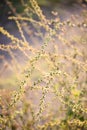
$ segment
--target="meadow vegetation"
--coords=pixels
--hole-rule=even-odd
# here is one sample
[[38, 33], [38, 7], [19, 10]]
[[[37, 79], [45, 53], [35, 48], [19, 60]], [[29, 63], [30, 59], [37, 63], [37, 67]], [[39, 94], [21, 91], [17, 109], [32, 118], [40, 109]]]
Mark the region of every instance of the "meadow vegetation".
[[[16, 12], [15, 8], [10, 1], [7, 2], [9, 6], [13, 11], [15, 15], [9, 17], [9, 19], [15, 21], [19, 31], [21, 39], [18, 38], [9, 33], [4, 27], [0, 27], [0, 33], [1, 33], [10, 39], [10, 43], [6, 45], [3, 43], [0, 44], [0, 51], [6, 52], [10, 58], [8, 59], [3, 55], [0, 56], [1, 65], [0, 70], [0, 85], [3, 89], [0, 89], [0, 130], [87, 130], [87, 10], [84, 10], [81, 15], [82, 19], [77, 19], [80, 17], [74, 15], [65, 21], [61, 21], [58, 15], [58, 12], [52, 11], [53, 19], [48, 19], [43, 12], [38, 4], [37, 0], [30, 0], [26, 3], [22, 0], [21, 1], [23, 8], [23, 12], [20, 13]], [[26, 32], [32, 40], [28, 42], [25, 36], [24, 32]], [[73, 30], [78, 30], [79, 34], [73, 33]]]

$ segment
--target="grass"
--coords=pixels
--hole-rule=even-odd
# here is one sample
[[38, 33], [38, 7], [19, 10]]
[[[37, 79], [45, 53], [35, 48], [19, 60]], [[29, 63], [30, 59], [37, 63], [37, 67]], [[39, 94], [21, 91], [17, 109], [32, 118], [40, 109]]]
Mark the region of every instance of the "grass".
[[[83, 21], [79, 21], [76, 16], [73, 16], [73, 19], [67, 20], [62, 22], [58, 16], [57, 12], [53, 12], [55, 19], [47, 19], [37, 2], [36, 0], [30, 0], [27, 5], [23, 4], [26, 9], [24, 13], [20, 14], [15, 13], [17, 15], [8, 18], [15, 21], [22, 39], [15, 37], [2, 27], [0, 27], [0, 32], [12, 41], [8, 45], [2, 44], [0, 46], [0, 50], [8, 52], [9, 56], [11, 57], [10, 62], [3, 56], [0, 57], [2, 62], [1, 70], [1, 74], [0, 85], [2, 88], [0, 91], [1, 94], [0, 99], [0, 129], [3, 130], [18, 130], [16, 129], [23, 130], [51, 130], [49, 129], [56, 130], [87, 130], [87, 87], [86, 89], [87, 81], [87, 63], [86, 56], [87, 58], [86, 48], [86, 44], [84, 45], [81, 40], [77, 33], [73, 34], [71, 30], [79, 30], [80, 34], [84, 40], [87, 37], [82, 35], [86, 30], [86, 19], [85, 14], [83, 17], [84, 23], [83, 25]], [[34, 39], [35, 44], [33, 45], [28, 42], [24, 34], [24, 29], [25, 27], [30, 37], [40, 37], [42, 43], [40, 44]], [[32, 30], [29, 30], [28, 27], [32, 25]], [[37, 31], [32, 33], [33, 29]], [[67, 38], [71, 34], [71, 38]], [[69, 32], [67, 34], [67, 28]], [[10, 2], [11, 7], [13, 7]]]

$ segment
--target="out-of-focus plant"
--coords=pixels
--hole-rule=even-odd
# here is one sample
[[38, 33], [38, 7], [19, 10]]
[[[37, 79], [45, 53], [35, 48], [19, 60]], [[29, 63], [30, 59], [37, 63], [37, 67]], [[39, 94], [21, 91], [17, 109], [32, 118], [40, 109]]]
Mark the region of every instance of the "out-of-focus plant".
[[[87, 81], [87, 64], [85, 48], [87, 45], [82, 44], [82, 42], [78, 36], [73, 36], [72, 39], [67, 38], [67, 29], [77, 29], [82, 30], [82, 34], [87, 28], [85, 13], [84, 16], [84, 21], [79, 22], [78, 19], [76, 22], [76, 16], [74, 16], [69, 20], [62, 22], [58, 16], [57, 12], [52, 12], [55, 18], [56, 19], [47, 19], [40, 8], [36, 0], [29, 0], [27, 5], [25, 1], [21, 1], [24, 7], [24, 12], [21, 14], [14, 12], [16, 16], [9, 17], [9, 19], [15, 21], [19, 31], [21, 35], [21, 40], [15, 37], [2, 27], [0, 27], [0, 33], [8, 37], [12, 41], [7, 45], [1, 44], [0, 49], [7, 52], [11, 58], [10, 63], [3, 58], [1, 58], [3, 66], [7, 62], [9, 68], [17, 75], [18, 79], [18, 86], [17, 90], [8, 92], [5, 90], [2, 94], [2, 90], [0, 93], [1, 98], [0, 99], [0, 129], [5, 130], [36, 130], [40, 129], [43, 130], [55, 129], [56, 130], [87, 130], [87, 99], [86, 101], [87, 93], [87, 87], [86, 89]], [[34, 44], [29, 43], [24, 34], [24, 30], [28, 34], [32, 42], [32, 35], [34, 39], [33, 42]], [[13, 6], [11, 2], [8, 2], [9, 7], [13, 10]], [[20, 58], [15, 55], [17, 52], [20, 54]], [[41, 39], [41, 44], [38, 43]], [[22, 62], [24, 58], [24, 64]], [[32, 29], [29, 28], [32, 26]]]

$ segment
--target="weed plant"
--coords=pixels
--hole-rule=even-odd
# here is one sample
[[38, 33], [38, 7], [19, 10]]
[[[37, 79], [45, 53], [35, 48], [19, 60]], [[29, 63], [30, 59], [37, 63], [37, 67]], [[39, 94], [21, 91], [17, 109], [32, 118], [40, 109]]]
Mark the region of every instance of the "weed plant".
[[[3, 43], [0, 44], [0, 50], [7, 53], [11, 57], [8, 61], [4, 56], [0, 56], [2, 62], [0, 76], [2, 76], [4, 81], [3, 73], [8, 70], [11, 75], [13, 74], [18, 78], [17, 82], [15, 79], [15, 88], [10, 90], [4, 89], [0, 90], [0, 129], [3, 130], [86, 130], [87, 128], [87, 68], [87, 54], [86, 50], [87, 46], [87, 22], [86, 11], [83, 12], [81, 21], [78, 20], [78, 16], [71, 16], [71, 18], [65, 21], [61, 22], [57, 12], [52, 11], [52, 14], [55, 19], [47, 19], [43, 13], [36, 0], [29, 0], [27, 4], [22, 0], [21, 1], [24, 11], [23, 13], [18, 14], [14, 8], [14, 7], [10, 1], [8, 1], [8, 4], [16, 16], [10, 16], [9, 19], [15, 21], [21, 36], [21, 40], [11, 34], [6, 30], [2, 27], [0, 27], [0, 33], [1, 33], [10, 39], [11, 42], [7, 45]], [[31, 43], [28, 42], [24, 34], [24, 30], [32, 40]], [[80, 35], [75, 34], [71, 33], [73, 29], [79, 31]], [[66, 36], [70, 36], [70, 38]]]

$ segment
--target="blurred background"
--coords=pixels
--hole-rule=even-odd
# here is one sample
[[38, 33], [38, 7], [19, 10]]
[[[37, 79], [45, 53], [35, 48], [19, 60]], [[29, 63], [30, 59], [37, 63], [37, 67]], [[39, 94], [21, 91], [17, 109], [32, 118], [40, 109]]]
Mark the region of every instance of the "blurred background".
[[[87, 8], [86, 3], [87, 5], [87, 0], [37, 0], [42, 9], [44, 14], [49, 18], [52, 18], [53, 17], [51, 13], [52, 10], [59, 12], [59, 14], [60, 18], [64, 20], [68, 18], [69, 16], [73, 14], [78, 14], [76, 15], [80, 14], [81, 11], [85, 8], [85, 9]], [[23, 14], [25, 7], [24, 8], [24, 3], [26, 4], [30, 1], [26, 0], [0, 0], [0, 26], [2, 26], [10, 32], [15, 36], [19, 38], [20, 38], [20, 34], [16, 32], [17, 30], [15, 22], [13, 20], [9, 20], [8, 17], [11, 16], [16, 16], [20, 14], [21, 15]], [[0, 34], [0, 42], [1, 44], [5, 43], [3, 44], [8, 44], [10, 40], [5, 37], [4, 38], [2, 34]], [[27, 38], [27, 35], [26, 36]]]
[[[62, 22], [63, 21], [70, 19], [72, 15], [77, 15], [78, 17], [78, 21], [80, 21], [84, 18], [81, 15], [81, 14], [83, 10], [87, 10], [87, 4], [86, 0], [37, 0], [43, 12], [43, 13], [47, 18], [48, 19], [52, 19], [56, 17], [52, 14], [52, 10], [53, 11], [57, 13], [58, 13], [58, 16]], [[21, 36], [17, 26], [14, 20], [10, 20], [9, 17], [10, 16], [24, 16], [24, 12], [27, 4], [28, 5], [29, 4], [29, 0], [0, 0], [0, 26], [7, 30], [9, 33], [18, 38], [21, 39]], [[37, 31], [33, 28], [31, 24], [30, 24], [29, 28], [25, 26], [23, 28], [24, 35], [26, 38], [27, 42], [28, 42], [32, 45], [36, 44], [35, 43], [36, 40], [40, 45], [42, 42], [44, 40], [39, 37], [38, 39], [33, 32]], [[9, 73], [6, 69], [7, 62], [11, 62], [10, 60], [11, 58], [8, 53], [9, 52], [3, 51], [5, 50], [0, 49], [0, 67], [2, 71], [1, 72], [1, 77], [3, 77], [3, 75], [8, 77], [8, 73]], [[2, 44], [8, 45], [11, 41], [11, 39], [10, 39], [4, 35], [0, 32], [0, 44], [4, 45]], [[71, 33], [67, 32], [67, 36], [71, 37], [73, 35], [78, 35], [78, 31], [80, 36], [80, 31], [77, 29], [76, 29], [72, 32], [74, 33], [70, 36], [70, 34]], [[18, 58], [18, 62], [21, 63], [23, 63], [23, 57], [22, 60], [18, 51], [15, 55], [16, 58]], [[7, 60], [4, 69], [5, 67], [5, 70], [2, 68], [3, 62], [2, 58], [3, 56]], [[0, 88], [3, 88], [3, 84], [2, 81], [0, 81], [1, 85], [0, 84]], [[28, 34], [27, 30], [31, 30], [30, 34], [29, 32]], [[13, 81], [12, 81], [10, 86], [15, 82]], [[9, 83], [9, 81], [7, 78], [7, 82]], [[13, 79], [14, 81], [14, 76]]]

